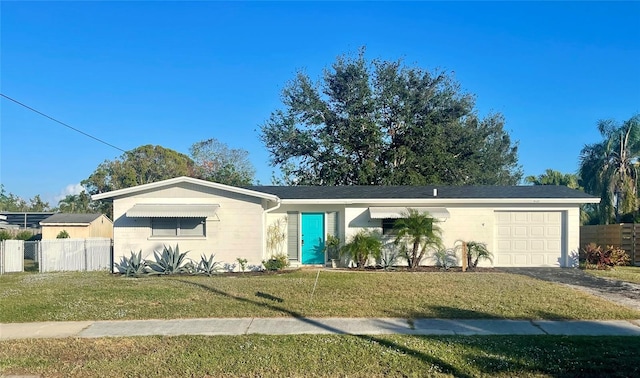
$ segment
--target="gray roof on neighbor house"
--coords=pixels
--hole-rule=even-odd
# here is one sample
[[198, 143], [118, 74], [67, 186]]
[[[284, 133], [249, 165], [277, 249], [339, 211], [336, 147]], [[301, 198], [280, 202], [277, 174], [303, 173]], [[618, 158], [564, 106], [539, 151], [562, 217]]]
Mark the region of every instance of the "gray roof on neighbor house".
[[102, 216], [102, 214], [95, 214], [73, 213], [57, 213], [40, 222], [41, 225], [52, 224], [88, 224]]
[[577, 190], [571, 189], [564, 186], [546, 185], [516, 186], [446, 186], [432, 185], [430, 186], [251, 186], [246, 188], [251, 190], [275, 195], [282, 199], [415, 199], [434, 198], [434, 189], [438, 189], [436, 198], [453, 199], [534, 199], [592, 199], [596, 197]]

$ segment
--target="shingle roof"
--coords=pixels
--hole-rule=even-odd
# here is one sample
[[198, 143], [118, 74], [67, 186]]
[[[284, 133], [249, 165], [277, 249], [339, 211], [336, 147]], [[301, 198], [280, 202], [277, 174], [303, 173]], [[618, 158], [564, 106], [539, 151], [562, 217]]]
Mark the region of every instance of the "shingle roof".
[[91, 214], [69, 213], [57, 213], [40, 222], [41, 225], [50, 224], [54, 224], [79, 223], [88, 224], [103, 215], [101, 214]]
[[437, 198], [452, 199], [498, 199], [502, 198], [515, 199], [549, 199], [554, 198], [565, 199], [592, 199], [596, 197], [577, 190], [568, 188], [564, 186], [546, 185], [518, 186], [442, 186], [434, 185], [432, 186], [251, 186], [246, 189], [277, 195], [280, 199], [415, 199], [434, 198], [434, 189], [437, 189]]

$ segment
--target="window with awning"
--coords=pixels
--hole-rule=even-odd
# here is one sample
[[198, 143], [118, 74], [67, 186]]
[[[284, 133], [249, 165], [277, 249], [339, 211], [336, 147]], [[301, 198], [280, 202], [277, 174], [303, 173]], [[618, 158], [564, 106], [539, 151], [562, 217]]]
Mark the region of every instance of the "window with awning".
[[206, 218], [215, 216], [220, 206], [217, 204], [136, 204], [126, 212], [126, 216], [132, 218]]
[[409, 208], [414, 209], [420, 213], [428, 213], [432, 217], [441, 220], [448, 219], [450, 215], [447, 209], [443, 207], [369, 207], [370, 219], [397, 219], [404, 218]]

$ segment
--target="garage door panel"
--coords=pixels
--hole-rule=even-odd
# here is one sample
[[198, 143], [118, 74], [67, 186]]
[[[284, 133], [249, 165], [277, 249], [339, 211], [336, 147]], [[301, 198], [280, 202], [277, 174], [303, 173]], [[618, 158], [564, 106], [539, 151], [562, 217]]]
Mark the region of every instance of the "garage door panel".
[[546, 249], [546, 241], [544, 240], [531, 240], [530, 243], [530, 251], [535, 251], [544, 252]]
[[543, 254], [535, 254], [535, 253], [530, 255], [531, 259], [530, 261], [530, 265], [546, 265], [546, 256]]
[[545, 236], [545, 227], [543, 226], [530, 226], [529, 230], [530, 230], [529, 236], [532, 237], [541, 237]]
[[496, 249], [494, 253], [496, 266], [540, 266], [559, 265], [562, 254], [563, 217], [561, 211], [495, 211]]
[[516, 238], [519, 237], [526, 238], [527, 236], [527, 227], [523, 226], [513, 226], [511, 229], [511, 236], [516, 237]]

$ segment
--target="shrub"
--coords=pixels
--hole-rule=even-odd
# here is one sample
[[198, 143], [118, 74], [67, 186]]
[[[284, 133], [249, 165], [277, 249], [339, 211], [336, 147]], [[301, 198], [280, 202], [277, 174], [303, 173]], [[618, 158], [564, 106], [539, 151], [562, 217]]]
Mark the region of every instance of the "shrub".
[[273, 256], [269, 259], [262, 262], [266, 270], [273, 271], [278, 271], [282, 270], [288, 266], [289, 266], [289, 260], [287, 255], [283, 254], [278, 254]]
[[33, 233], [29, 231], [26, 230], [18, 232], [15, 236], [14, 239], [18, 240], [22, 240], [25, 241], [30, 239], [33, 235]]
[[583, 250], [583, 254], [585, 261], [585, 269], [593, 269], [604, 270], [609, 269], [614, 266], [627, 265], [630, 263], [630, 258], [626, 252], [618, 247], [611, 246], [607, 246], [605, 250], [600, 246], [590, 242]]
[[69, 233], [65, 230], [61, 230], [56, 237], [57, 239], [61, 239], [70, 238], [70, 237]]
[[188, 260], [186, 256], [188, 252], [180, 253], [178, 244], [174, 249], [170, 246], [164, 246], [162, 253], [154, 251], [155, 262], [150, 262], [148, 265], [152, 270], [151, 274], [168, 274], [191, 273], [193, 272], [193, 266], [187, 265]]
[[11, 233], [9, 231], [5, 230], [0, 230], [0, 241], [7, 240], [11, 239], [12, 237]]
[[384, 270], [388, 270], [394, 266], [395, 266], [397, 261], [400, 256], [400, 252], [394, 243], [385, 243], [382, 247], [380, 256], [381, 264]]
[[122, 258], [120, 263], [115, 263], [115, 266], [118, 271], [128, 277], [138, 277], [147, 273], [148, 271], [148, 267], [146, 263], [141, 257], [142, 251], [139, 251], [136, 255], [132, 250], [130, 258], [122, 257]]
[[376, 259], [379, 259], [381, 255], [382, 243], [380, 239], [380, 232], [363, 230], [352, 236], [349, 243], [348, 243], [341, 248], [341, 253], [356, 262], [358, 268], [364, 268], [368, 260], [372, 257]]

